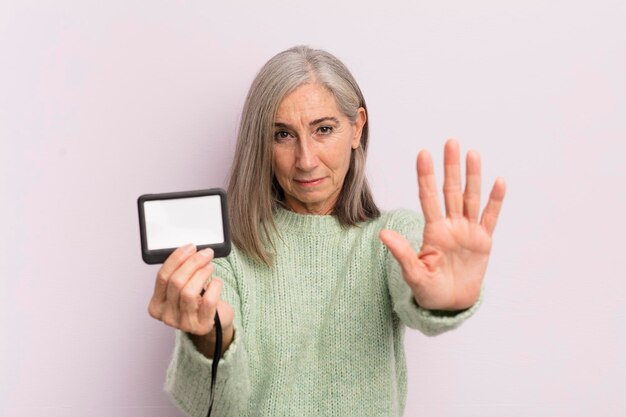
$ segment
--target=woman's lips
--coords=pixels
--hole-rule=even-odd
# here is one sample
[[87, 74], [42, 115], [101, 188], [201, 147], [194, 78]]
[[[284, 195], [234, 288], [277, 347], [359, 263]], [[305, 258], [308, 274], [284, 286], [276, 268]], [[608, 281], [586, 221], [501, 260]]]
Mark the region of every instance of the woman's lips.
[[306, 187], [310, 187], [318, 185], [325, 179], [323, 178], [316, 178], [318, 179], [304, 180], [293, 180], [301, 186]]

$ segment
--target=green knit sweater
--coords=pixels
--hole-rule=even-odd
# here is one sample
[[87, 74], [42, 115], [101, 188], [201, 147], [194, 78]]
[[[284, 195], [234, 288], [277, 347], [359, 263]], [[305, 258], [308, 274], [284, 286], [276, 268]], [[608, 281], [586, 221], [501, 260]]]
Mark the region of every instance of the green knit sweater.
[[[452, 329], [474, 313], [480, 302], [461, 312], [427, 311], [417, 305], [395, 259], [378, 238], [381, 229], [396, 230], [408, 239], [416, 250], [421, 246], [424, 223], [423, 217], [407, 210], [392, 211], [356, 227], [342, 228], [334, 216], [303, 215], [280, 209], [274, 214], [280, 237], [275, 240], [276, 249], [274, 266], [268, 267], [251, 260], [235, 248], [227, 258], [215, 260], [216, 274], [225, 282], [222, 297], [234, 308], [234, 338], [219, 365], [212, 416], [229, 416], [305, 417], [334, 416], [401, 416], [405, 407], [407, 379], [403, 340], [405, 325], [431, 336]], [[199, 353], [185, 333], [177, 331], [175, 350], [167, 372], [166, 389], [178, 407], [190, 416], [205, 417], [208, 410], [212, 361]]]

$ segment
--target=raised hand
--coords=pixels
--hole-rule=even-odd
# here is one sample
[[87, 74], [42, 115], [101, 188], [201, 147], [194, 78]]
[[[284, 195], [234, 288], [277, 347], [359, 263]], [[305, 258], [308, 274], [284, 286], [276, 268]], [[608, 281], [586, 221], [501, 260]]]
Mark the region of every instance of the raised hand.
[[492, 237], [505, 193], [505, 182], [501, 177], [496, 180], [490, 194], [489, 200], [479, 220], [481, 179], [479, 154], [473, 151], [468, 152], [466, 160], [466, 186], [463, 193], [461, 190], [460, 152], [458, 143], [451, 139], [444, 146], [444, 183], [443, 190], [447, 216], [442, 216], [438, 199], [432, 160], [429, 153], [423, 149], [417, 156], [417, 170], [420, 202], [425, 219], [423, 241], [419, 253], [415, 252], [406, 239], [394, 231], [388, 230], [381, 231], [380, 238], [401, 265], [404, 279], [410, 286], [417, 304], [426, 309], [449, 310], [460, 310], [470, 307], [477, 301], [487, 266], [492, 245]]

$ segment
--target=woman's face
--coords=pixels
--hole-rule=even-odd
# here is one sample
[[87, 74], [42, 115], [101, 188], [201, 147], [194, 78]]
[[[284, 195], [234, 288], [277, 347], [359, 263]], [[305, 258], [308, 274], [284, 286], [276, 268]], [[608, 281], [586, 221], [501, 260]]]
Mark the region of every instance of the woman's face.
[[361, 132], [366, 120], [365, 110], [360, 107], [354, 124], [340, 111], [333, 95], [324, 87], [316, 83], [301, 85], [281, 101], [275, 119], [275, 130], [273, 148], [273, 165], [276, 179], [284, 191], [286, 204], [292, 211], [305, 214], [327, 214], [331, 213], [337, 200], [349, 167], [351, 152], [360, 145]]

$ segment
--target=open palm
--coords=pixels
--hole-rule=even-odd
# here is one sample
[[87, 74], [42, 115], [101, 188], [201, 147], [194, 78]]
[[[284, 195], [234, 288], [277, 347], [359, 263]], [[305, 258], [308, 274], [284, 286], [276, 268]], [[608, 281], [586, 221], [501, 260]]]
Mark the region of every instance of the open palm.
[[491, 191], [489, 200], [480, 218], [480, 192], [481, 184], [479, 153], [468, 151], [466, 162], [466, 191], [461, 191], [460, 153], [458, 143], [454, 140], [449, 140], [444, 147], [444, 193], [446, 216], [442, 216], [439, 204], [432, 160], [427, 151], [420, 151], [417, 161], [419, 196], [426, 223], [424, 227], [423, 241], [419, 253], [415, 252], [406, 239], [394, 231], [385, 230], [380, 233], [381, 239], [401, 265], [404, 278], [411, 289], [417, 304], [426, 309], [459, 310], [470, 307], [478, 299], [488, 262], [492, 244], [492, 237], [505, 193], [505, 181], [498, 177]]

